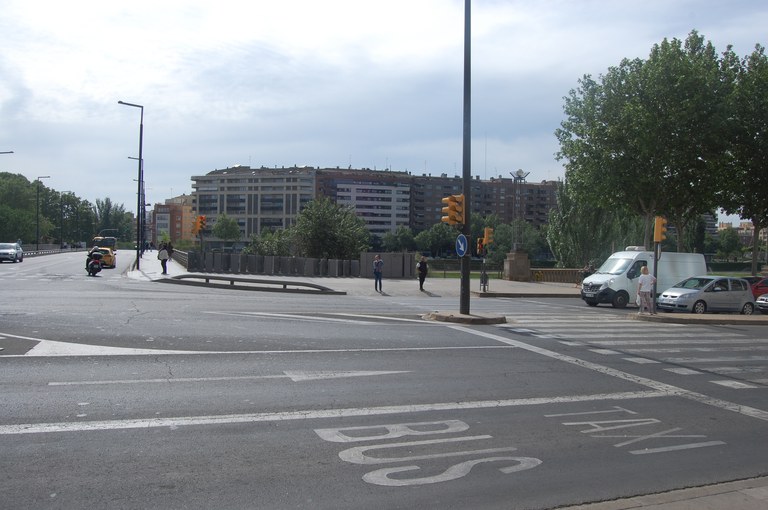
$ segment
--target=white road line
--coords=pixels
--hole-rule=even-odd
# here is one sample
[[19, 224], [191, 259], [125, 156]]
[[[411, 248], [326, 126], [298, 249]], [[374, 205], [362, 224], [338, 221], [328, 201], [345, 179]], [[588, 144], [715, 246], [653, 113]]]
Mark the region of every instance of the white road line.
[[453, 325], [449, 327], [467, 334], [495, 340], [508, 345], [512, 345], [527, 351], [585, 368], [600, 373], [628, 381], [659, 391], [665, 392], [670, 396], [677, 396], [710, 406], [766, 421], [768, 421], [768, 411], [763, 410], [726, 401], [657, 381], [570, 356], [529, 344], [482, 331], [474, 330], [463, 326]]
[[688, 449], [708, 447], [713, 446], [724, 445], [727, 443], [720, 441], [711, 441], [707, 442], [687, 444], [656, 448], [652, 448], [630, 451], [630, 453], [637, 455], [661, 453], [666, 452], [684, 450]]
[[197, 416], [164, 418], [141, 418], [137, 419], [24, 424], [0, 426], [0, 435], [8, 435], [40, 433], [94, 431], [169, 427], [174, 428], [182, 426], [269, 422], [369, 416], [425, 412], [499, 408], [612, 400], [628, 400], [665, 397], [669, 396], [666, 392], [652, 391], [639, 391], [601, 394], [514, 399], [420, 404], [374, 407], [310, 410], [246, 414]]
[[638, 364], [652, 364], [661, 363], [658, 361], [646, 358], [638, 357], [625, 357], [624, 360]]
[[187, 351], [123, 348], [81, 344], [49, 340], [41, 338], [23, 336], [0, 332], [0, 334], [9, 337], [38, 342], [38, 344], [25, 354], [13, 355], [3, 355], [3, 358], [22, 357], [93, 356], [112, 356], [145, 355], [161, 356], [172, 355], [196, 355], [194, 356], [233, 354], [242, 355], [246, 354], [261, 355], [289, 355], [335, 353], [376, 352], [405, 352], [490, 349], [510, 349], [515, 347], [507, 345], [463, 346], [428, 347], [367, 348], [329, 349], [279, 350], [218, 351]]
[[686, 368], [665, 368], [664, 370], [669, 372], [678, 374], [679, 375], [703, 375], [703, 373], [692, 369]]
[[131, 384], [180, 383], [199, 382], [217, 382], [287, 378], [295, 382], [313, 381], [353, 377], [364, 377], [401, 374], [410, 372], [408, 371], [290, 371], [286, 371], [281, 375], [241, 376], [231, 376], [199, 378], [176, 378], [140, 379], [106, 380], [49, 382], [47, 386], [69, 386], [92, 385]]
[[728, 380], [712, 380], [711, 383], [726, 387], [733, 389], [753, 389], [758, 388], [758, 386], [738, 381]]
[[[640, 345], [668, 345], [672, 343], [684, 345], [719, 345], [723, 343], [722, 340], [688, 338], [689, 339], [682, 339], [677, 336], [673, 338], [647, 340], [601, 340], [590, 342], [590, 344], [612, 347]], [[768, 341], [764, 340], [759, 340], [740, 338], [730, 338], [726, 341], [730, 344], [745, 344], [764, 343]], [[691, 335], [697, 337], [701, 335]], [[722, 336], [717, 337], [722, 339]]]

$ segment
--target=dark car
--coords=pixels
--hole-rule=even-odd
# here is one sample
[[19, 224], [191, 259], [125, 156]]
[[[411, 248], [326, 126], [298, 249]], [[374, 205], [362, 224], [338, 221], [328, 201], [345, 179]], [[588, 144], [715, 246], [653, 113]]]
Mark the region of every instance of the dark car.
[[768, 294], [768, 278], [762, 278], [751, 284], [751, 287], [754, 298], [756, 299], [764, 294]]
[[13, 262], [23, 262], [23, 251], [21, 247], [18, 243], [0, 243], [0, 261], [7, 260]]

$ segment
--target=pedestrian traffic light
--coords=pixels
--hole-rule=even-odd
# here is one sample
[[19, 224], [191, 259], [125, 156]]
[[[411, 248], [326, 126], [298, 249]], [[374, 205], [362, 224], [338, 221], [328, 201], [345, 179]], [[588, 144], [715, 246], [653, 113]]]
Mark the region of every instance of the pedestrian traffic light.
[[476, 249], [477, 256], [483, 256], [484, 254], [484, 242], [483, 238], [477, 238], [477, 251]]
[[654, 242], [659, 243], [666, 239], [667, 225], [667, 219], [661, 216], [655, 216], [654, 235]]
[[493, 237], [494, 229], [489, 227], [485, 227], [484, 230], [484, 236], [483, 241], [486, 246], [493, 243], [494, 241]]
[[442, 203], [446, 205], [442, 210], [443, 215], [441, 219], [442, 222], [452, 225], [465, 223], [465, 211], [464, 202], [465, 198], [463, 194], [451, 195], [441, 199]]
[[206, 217], [205, 215], [201, 215], [199, 216], [200, 224], [200, 230], [202, 231], [206, 229]]

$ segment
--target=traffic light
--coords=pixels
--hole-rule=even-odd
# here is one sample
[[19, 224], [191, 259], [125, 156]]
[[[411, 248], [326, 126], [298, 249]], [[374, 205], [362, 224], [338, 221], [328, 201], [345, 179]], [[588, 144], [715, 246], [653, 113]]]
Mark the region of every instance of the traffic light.
[[493, 243], [494, 241], [493, 237], [494, 229], [489, 227], [485, 227], [484, 230], [484, 236], [483, 240], [485, 245], [488, 245]]
[[198, 235], [202, 233], [202, 232], [206, 227], [206, 217], [202, 215], [198, 215], [196, 219], [193, 228], [193, 233], [194, 235]]
[[667, 225], [667, 219], [661, 216], [655, 216], [654, 235], [654, 242], [659, 243], [666, 239]]
[[483, 256], [484, 254], [484, 239], [482, 238], [477, 238], [477, 251], [476, 249], [477, 256]]
[[442, 222], [452, 225], [465, 223], [465, 211], [464, 202], [465, 198], [463, 194], [453, 195], [440, 199], [446, 206], [442, 208], [443, 215], [441, 219]]

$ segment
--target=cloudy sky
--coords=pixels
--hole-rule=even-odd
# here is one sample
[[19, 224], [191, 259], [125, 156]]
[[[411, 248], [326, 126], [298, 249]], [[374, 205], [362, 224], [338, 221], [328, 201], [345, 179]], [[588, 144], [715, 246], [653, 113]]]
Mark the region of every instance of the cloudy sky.
[[[237, 164], [274, 167], [301, 165], [406, 170], [415, 173], [461, 175], [464, 0], [217, 0], [135, 0], [128, 2], [37, 0], [3, 0], [0, 14], [0, 151], [16, 152], [0, 156], [0, 171], [21, 173], [31, 180], [50, 174], [43, 184], [59, 191], [71, 191], [90, 201], [107, 198], [135, 212], [137, 158], [140, 109], [119, 105], [118, 100], [144, 105], [144, 153], [147, 201], [153, 203], [191, 190], [191, 176]], [[625, 58], [646, 58], [654, 44], [666, 38], [683, 39], [695, 28], [722, 53], [730, 43], [739, 56], [751, 53], [756, 43], [768, 46], [768, 2], [748, 0], [474, 0], [472, 7], [472, 173], [484, 179], [522, 169], [529, 172], [529, 183], [563, 176], [563, 168], [553, 155], [559, 147], [553, 133], [562, 119], [563, 98], [584, 74], [599, 75]]]

